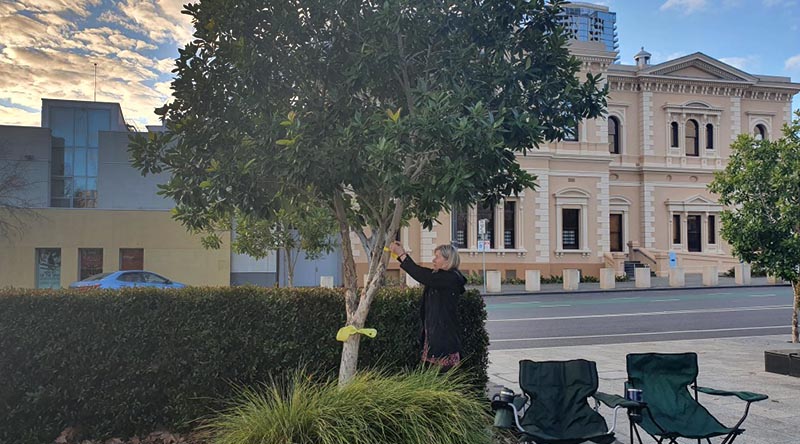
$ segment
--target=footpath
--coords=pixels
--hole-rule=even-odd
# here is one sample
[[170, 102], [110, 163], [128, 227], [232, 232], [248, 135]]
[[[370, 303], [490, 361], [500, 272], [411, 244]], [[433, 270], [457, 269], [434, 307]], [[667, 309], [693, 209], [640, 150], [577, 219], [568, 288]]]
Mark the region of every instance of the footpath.
[[[501, 350], [490, 350], [489, 357], [490, 396], [504, 385], [519, 393], [518, 378], [518, 363], [521, 359], [542, 360], [564, 360], [581, 358], [597, 362], [600, 391], [621, 395], [626, 377], [625, 356], [629, 353], [656, 352], [668, 353], [693, 352], [698, 354], [699, 368], [698, 385], [726, 390], [743, 390], [768, 394], [770, 399], [752, 404], [748, 417], [744, 424], [745, 433], [735, 440], [737, 444], [800, 444], [800, 378], [770, 373], [764, 371], [764, 350], [800, 350], [800, 344], [789, 343], [789, 335], [763, 336], [668, 341]], [[700, 402], [725, 425], [731, 426], [741, 417], [746, 404], [734, 397], [718, 397], [700, 394]], [[630, 443], [627, 415], [620, 414], [617, 419], [616, 431], [617, 443]], [[542, 291], [533, 294], [565, 293], [561, 284], [543, 284]], [[685, 288], [704, 288], [699, 276], [687, 275]], [[653, 277], [651, 290], [658, 289], [669, 291], [667, 279]], [[523, 286], [504, 286], [502, 295], [525, 294]], [[613, 410], [601, 405], [600, 411], [605, 417], [608, 424], [612, 424]], [[621, 282], [614, 291], [634, 291], [633, 282]], [[599, 284], [581, 284], [580, 291], [599, 291]], [[767, 286], [766, 278], [752, 278], [751, 287]], [[735, 286], [732, 278], [721, 278], [718, 287]], [[656, 442], [646, 434], [643, 438], [645, 443]], [[687, 443], [696, 441], [682, 440]]]

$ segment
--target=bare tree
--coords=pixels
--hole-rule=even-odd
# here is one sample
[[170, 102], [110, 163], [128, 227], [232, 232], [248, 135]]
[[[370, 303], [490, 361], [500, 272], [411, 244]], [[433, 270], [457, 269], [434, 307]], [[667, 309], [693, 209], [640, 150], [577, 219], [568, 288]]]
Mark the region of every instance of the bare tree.
[[0, 238], [9, 239], [16, 235], [20, 235], [24, 231], [25, 225], [30, 219], [38, 217], [33, 208], [34, 206], [28, 197], [27, 192], [34, 184], [26, 172], [24, 161], [12, 157], [7, 147], [6, 141], [0, 140]]

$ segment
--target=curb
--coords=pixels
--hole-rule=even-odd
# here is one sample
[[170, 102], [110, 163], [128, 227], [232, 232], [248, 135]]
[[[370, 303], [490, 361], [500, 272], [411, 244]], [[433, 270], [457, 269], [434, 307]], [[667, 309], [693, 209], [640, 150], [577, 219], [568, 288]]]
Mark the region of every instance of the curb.
[[782, 283], [780, 284], [733, 285], [701, 286], [667, 287], [633, 288], [597, 289], [590, 289], [570, 291], [564, 290], [552, 290], [531, 292], [527, 291], [518, 291], [495, 293], [479, 293], [484, 297], [521, 296], [548, 295], [566, 294], [587, 293], [587, 294], [596, 293], [629, 292], [656, 291], [689, 290], [711, 289], [718, 288], [761, 288], [788, 287], [792, 285], [788, 283]]

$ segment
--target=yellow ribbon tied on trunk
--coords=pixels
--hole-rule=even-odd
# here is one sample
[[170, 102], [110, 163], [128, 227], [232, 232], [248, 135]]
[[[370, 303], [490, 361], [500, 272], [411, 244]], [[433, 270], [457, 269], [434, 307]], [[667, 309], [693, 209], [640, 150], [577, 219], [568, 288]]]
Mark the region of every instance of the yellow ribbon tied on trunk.
[[377, 330], [373, 328], [357, 328], [353, 325], [349, 325], [339, 329], [336, 336], [336, 341], [344, 342], [348, 340], [351, 335], [357, 334], [361, 334], [373, 338], [377, 336]]

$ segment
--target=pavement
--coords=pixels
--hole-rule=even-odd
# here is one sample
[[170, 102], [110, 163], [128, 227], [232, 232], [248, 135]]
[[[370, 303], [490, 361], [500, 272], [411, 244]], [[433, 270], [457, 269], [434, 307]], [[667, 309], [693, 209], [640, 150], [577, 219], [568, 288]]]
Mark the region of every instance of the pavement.
[[[651, 277], [651, 286], [647, 288], [636, 288], [633, 280], [615, 283], [615, 288], [610, 290], [602, 290], [599, 283], [579, 283], [579, 290], [571, 291], [563, 290], [563, 284], [541, 284], [541, 290], [537, 292], [527, 292], [524, 285], [518, 285], [502, 284], [500, 293], [485, 293], [486, 296], [493, 296], [535, 294], [549, 294], [583, 292], [630, 291], [667, 291], [677, 288], [689, 289], [698, 288], [710, 288], [702, 284], [702, 274], [685, 274], [685, 287], [670, 287], [668, 277]], [[748, 287], [760, 287], [780, 285], [787, 286], [791, 284], [781, 282], [777, 284], [771, 284], [766, 277], [753, 277]], [[720, 276], [714, 288], [742, 287], [735, 282], [735, 278]], [[476, 289], [483, 293], [483, 287], [476, 285], [468, 285], [466, 289]]]
[[[565, 360], [581, 358], [597, 362], [599, 381], [599, 391], [621, 395], [626, 378], [625, 357], [628, 353], [653, 352], [671, 353], [694, 352], [698, 354], [699, 368], [698, 385], [725, 390], [748, 391], [768, 394], [770, 399], [751, 404], [749, 415], [743, 426], [746, 430], [735, 442], [739, 444], [800, 444], [800, 378], [765, 372], [764, 367], [764, 351], [769, 350], [800, 350], [800, 344], [790, 344], [788, 335], [683, 340], [618, 344], [584, 345], [504, 350], [489, 350], [489, 394], [499, 391], [500, 386], [506, 386], [518, 393], [518, 363], [521, 359], [542, 360]], [[700, 394], [700, 402], [724, 424], [730, 426], [736, 423], [743, 413], [746, 404], [734, 397], [718, 397]], [[627, 417], [622, 413], [617, 419], [616, 436], [619, 443], [630, 443]], [[502, 294], [508, 295], [524, 293], [524, 286], [504, 286]], [[559, 283], [542, 285], [542, 292], [564, 293]], [[653, 288], [669, 289], [667, 278], [652, 278]], [[609, 425], [613, 423], [613, 410], [603, 406], [600, 410]], [[686, 275], [686, 288], [702, 287], [702, 282]], [[581, 284], [581, 291], [599, 291], [599, 284]], [[635, 291], [631, 283], [618, 283], [618, 291]], [[767, 286], [766, 278], [753, 278], [751, 286]], [[732, 278], [720, 278], [719, 287], [735, 285]], [[656, 442], [646, 434], [643, 438], [645, 443]], [[696, 441], [682, 440], [687, 443]]]

